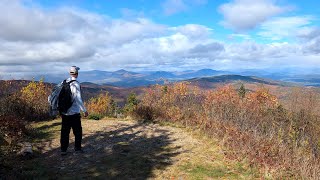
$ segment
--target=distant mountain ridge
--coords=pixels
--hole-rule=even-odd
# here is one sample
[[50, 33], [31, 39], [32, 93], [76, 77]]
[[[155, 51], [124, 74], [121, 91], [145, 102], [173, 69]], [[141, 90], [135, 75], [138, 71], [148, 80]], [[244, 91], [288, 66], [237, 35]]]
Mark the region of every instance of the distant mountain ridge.
[[297, 84], [293, 83], [286, 82], [267, 79], [252, 76], [232, 75], [221, 75], [219, 76], [205, 77], [199, 78], [195, 78], [187, 80], [187, 82], [190, 82], [192, 86], [193, 85], [204, 89], [213, 88], [217, 85], [220, 84], [240, 83], [247, 84], [245, 83], [263, 84], [267, 85], [284, 86], [297, 86]]
[[[81, 71], [79, 78], [79, 82], [88, 82], [101, 85], [107, 85], [123, 87], [132, 87], [147, 86], [157, 84], [163, 84], [166, 82], [173, 82], [192, 79], [201, 78], [205, 78], [207, 77], [212, 80], [216, 81], [220, 78], [220, 80], [226, 77], [220, 75], [233, 75], [227, 77], [229, 78], [238, 78], [240, 81], [242, 77], [258, 77], [266, 79], [271, 79], [275, 81], [285, 81], [297, 83], [303, 85], [316, 86], [320, 86], [320, 80], [319, 76], [315, 75], [297, 75], [290, 73], [273, 72], [265, 70], [249, 70], [236, 72], [220, 71], [207, 68], [207, 69], [194, 70], [176, 71], [153, 71], [135, 72], [129, 71], [122, 69], [115, 71], [103, 71], [99, 70], [85, 71]], [[40, 75], [35, 77], [36, 80], [44, 77], [46, 82], [55, 83], [61, 82], [63, 79], [68, 77], [67, 73], [63, 74], [54, 74]], [[260, 81], [255, 78], [257, 82]], [[218, 78], [217, 76], [221, 76]]]
[[[124, 87], [131, 87], [146, 86], [156, 84], [162, 84], [165, 82], [172, 82], [194, 78], [199, 77], [206, 77], [224, 74], [227, 72], [209, 69], [191, 70], [179, 72], [160, 71], [138, 72], [134, 72], [121, 69], [116, 71], [104, 71], [98, 70], [86, 71], [82, 71], [79, 77], [79, 81], [84, 82], [88, 82], [97, 84], [102, 85], [108, 85]], [[60, 82], [68, 76], [64, 75], [60, 75], [54, 74], [56, 75], [45, 75], [39, 76], [35, 79], [39, 79], [44, 76], [45, 81], [52, 83], [56, 83]]]
[[[118, 102], [120, 106], [123, 106], [125, 102], [128, 95], [132, 92], [136, 93], [138, 95], [145, 93], [146, 88], [148, 88], [146, 84], [151, 85], [156, 83], [160, 84], [156, 81], [132, 77], [134, 78], [128, 78], [108, 84], [107, 83], [99, 84], [92, 82], [84, 81], [80, 80], [82, 89], [82, 95], [85, 101], [99, 94], [108, 91], [114, 99]], [[189, 79], [180, 80], [188, 83], [189, 85], [197, 87], [201, 89], [212, 89], [224, 85], [229, 84], [237, 86], [241, 84], [245, 84], [247, 88], [248, 84], [257, 86], [264, 85], [280, 88], [286, 88], [290, 86], [296, 86], [296, 84], [291, 84], [286, 82], [278, 81], [251, 76], [233, 75], [219, 75], [215, 76], [198, 77]], [[141, 75], [138, 73], [129, 73], [125, 71], [116, 72], [116, 73], [100, 71], [88, 72], [82, 72], [82, 76], [88, 77], [89, 76], [97, 78], [102, 75], [108, 75], [113, 78], [117, 77], [126, 76], [129, 74], [133, 76]], [[10, 80], [10, 88], [12, 92], [20, 89], [28, 84], [31, 80]], [[0, 80], [0, 84], [2, 87], [5, 82], [6, 81]], [[53, 87], [55, 84], [45, 83], [48, 85]], [[160, 75], [164, 72], [156, 72], [156, 74]], [[151, 78], [155, 78], [152, 75]]]
[[203, 81], [210, 82], [218, 83], [220, 82], [227, 83], [235, 81], [239, 81], [255, 83], [267, 84], [274, 85], [278, 85], [281, 83], [272, 80], [268, 80], [252, 76], [233, 75], [232, 75], [222, 75], [220, 76], [207, 77], [190, 79], [189, 82]]

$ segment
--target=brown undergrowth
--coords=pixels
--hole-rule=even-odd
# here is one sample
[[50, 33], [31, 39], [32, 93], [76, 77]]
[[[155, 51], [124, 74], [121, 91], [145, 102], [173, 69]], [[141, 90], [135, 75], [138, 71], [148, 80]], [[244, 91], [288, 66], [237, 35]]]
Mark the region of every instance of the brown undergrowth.
[[[10, 159], [15, 158], [18, 146], [18, 143], [24, 141], [24, 139], [28, 137], [29, 133], [29, 126], [31, 121], [37, 121], [46, 120], [50, 118], [48, 112], [49, 108], [46, 97], [48, 96], [50, 89], [51, 88], [42, 81], [38, 82], [33, 81], [24, 86], [27, 82], [21, 81], [1, 81], [0, 86], [0, 163], [2, 167], [0, 169], [0, 176], [2, 171], [6, 171], [11, 168]], [[20, 82], [22, 85], [16, 84]]]
[[266, 177], [277, 178], [298, 178], [315, 179], [320, 176], [319, 157], [320, 139], [319, 118], [314, 110], [317, 106], [316, 102], [317, 94], [311, 93], [296, 92], [288, 99], [294, 99], [299, 95], [298, 101], [293, 101], [292, 108], [285, 108], [274, 95], [270, 94], [268, 90], [263, 88], [250, 92], [240, 91], [231, 86], [225, 86], [214, 90], [206, 91], [201, 91], [197, 88], [191, 87], [186, 83], [178, 83], [173, 85], [161, 86], [157, 85], [150, 88], [145, 94], [140, 104], [136, 107], [134, 115], [139, 119], [146, 118], [150, 120], [177, 122], [189, 127], [200, 128], [208, 135], [213, 135], [219, 138], [221, 143], [226, 149], [226, 154], [229, 158], [238, 160], [247, 159], [252, 165], [259, 166], [262, 172]]

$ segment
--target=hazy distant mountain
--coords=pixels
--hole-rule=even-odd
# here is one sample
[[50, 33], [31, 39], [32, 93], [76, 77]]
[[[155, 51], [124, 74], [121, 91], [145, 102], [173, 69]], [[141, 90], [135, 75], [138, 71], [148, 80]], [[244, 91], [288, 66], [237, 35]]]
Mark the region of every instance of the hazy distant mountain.
[[220, 76], [206, 77], [200, 78], [196, 78], [188, 80], [187, 81], [194, 85], [195, 85], [201, 88], [214, 88], [217, 84], [221, 84], [238, 83], [236, 82], [243, 83], [254, 83], [271, 85], [282, 86], [292, 86], [296, 84], [279, 81], [278, 81], [267, 79], [260, 78], [251, 76], [231, 75], [222, 75]]
[[263, 79], [261, 78], [249, 76], [233, 75], [223, 75], [219, 76], [207, 77], [199, 78], [195, 78], [188, 81], [200, 81], [215, 82], [219, 82], [228, 83], [234, 81], [239, 81], [250, 82], [266, 84], [279, 85], [280, 83], [275, 81]]
[[163, 79], [167, 78], [165, 79], [172, 78], [176, 78], [178, 77], [174, 74], [170, 72], [164, 71], [158, 71], [154, 72], [148, 75], [147, 77], [150, 79], [159, 79], [163, 78]]
[[283, 80], [291, 82], [294, 82], [302, 84], [306, 86], [315, 86], [319, 87], [320, 85], [320, 75], [318, 74], [309, 74], [311, 75], [307, 75], [295, 76], [291, 77], [283, 78]]
[[80, 76], [78, 77], [80, 77], [82, 81], [89, 82], [96, 82], [94, 81], [99, 80], [104, 77], [108, 77], [112, 76], [112, 72], [104, 71], [95, 70], [91, 71], [87, 71], [81, 72]]
[[200, 69], [202, 70], [192, 71], [187, 71], [184, 73], [179, 75], [180, 78], [187, 78], [204, 77], [213, 76], [217, 75], [228, 74], [228, 72], [222, 71], [218, 71], [210, 69]]
[[[162, 84], [166, 81], [174, 82], [175, 81], [188, 79], [198, 77], [204, 77], [211, 76], [224, 73], [225, 72], [210, 69], [192, 70], [180, 72], [157, 71], [143, 72], [139, 72], [141, 73], [129, 71], [122, 69], [113, 72], [107, 71], [94, 70], [90, 71], [83, 71], [79, 76], [79, 81], [84, 82], [89, 82], [102, 85], [108, 85], [124, 87], [129, 87], [146, 86], [156, 84]], [[56, 75], [45, 75], [45, 80], [48, 82], [57, 83], [62, 81], [63, 79], [68, 77], [67, 73], [64, 75], [58, 74]]]
[[137, 77], [135, 76], [139, 77], [139, 75], [142, 75], [140, 74], [135, 72], [127, 71], [123, 69], [120, 70], [116, 71], [115, 70], [112, 74], [113, 76], [124, 77], [129, 77], [127, 78], [133, 77]]
[[[226, 79], [234, 78], [238, 78], [239, 80], [243, 77], [258, 77], [282, 81], [295, 82], [304, 85], [320, 86], [320, 76], [315, 74], [305, 75], [295, 74], [296, 71], [292, 70], [292, 69], [280, 71], [262, 70], [244, 70], [236, 72], [216, 71], [218, 70], [208, 69], [192, 70], [169, 72], [171, 71], [159, 71], [137, 72], [129, 71], [122, 69], [115, 71], [102, 71], [98, 70], [86, 71], [81, 71], [79, 78], [79, 82], [89, 82], [102, 85], [108, 85], [124, 87], [131, 87], [146, 86], [156, 84], [162, 84], [166, 81], [167, 82], [172, 82], [190, 79], [195, 78], [214, 77], [211, 81], [222, 81], [223, 78], [224, 77], [219, 75], [224, 75], [236, 74], [241, 76], [230, 76]], [[46, 82], [57, 83], [68, 77], [67, 73], [63, 74], [58, 74], [40, 75], [35, 77], [36, 80], [38, 80], [42, 77], [44, 77]], [[216, 77], [220, 76], [220, 79]]]

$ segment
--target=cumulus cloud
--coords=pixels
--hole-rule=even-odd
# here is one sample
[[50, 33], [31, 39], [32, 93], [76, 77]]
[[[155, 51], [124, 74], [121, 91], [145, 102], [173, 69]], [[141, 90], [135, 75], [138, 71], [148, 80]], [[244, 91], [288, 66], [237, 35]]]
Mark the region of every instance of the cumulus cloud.
[[274, 18], [262, 24], [261, 27], [262, 31], [261, 31], [257, 34], [265, 38], [267, 38], [273, 40], [280, 40], [284, 38], [299, 36], [304, 36], [304, 34], [309, 33], [304, 31], [307, 31], [308, 27], [312, 22], [313, 19], [314, 21], [314, 17], [310, 16], [294, 16], [290, 17], [280, 17]]
[[226, 53], [229, 58], [243, 60], [243, 61], [247, 61], [256, 62], [263, 61], [266, 59], [274, 58], [275, 59], [288, 56], [289, 55], [297, 54], [301, 54], [300, 47], [299, 45], [295, 44], [290, 44], [286, 42], [277, 43], [263, 44], [259, 44], [253, 41], [249, 41], [245, 42], [230, 44], [227, 47], [227, 53]]
[[66, 8], [56, 9], [48, 12], [42, 9], [36, 8], [26, 7], [19, 1], [0, 1], [0, 11], [5, 13], [0, 18], [0, 65], [15, 65], [41, 63], [45, 63], [55, 61], [67, 62], [74, 61], [79, 62], [87, 60], [87, 58], [94, 58], [100, 49], [104, 48], [120, 46], [125, 43], [138, 39], [154, 37], [166, 31], [166, 27], [162, 25], [154, 23], [148, 19], [140, 18], [129, 20], [113, 19], [100, 15], [88, 12]]
[[[284, 37], [289, 35], [298, 37], [300, 41], [290, 44], [286, 42], [262, 44], [253, 41], [254, 37], [241, 34], [232, 34], [230, 38], [242, 37], [240, 42], [236, 43], [213, 40], [214, 30], [206, 26], [197, 24], [187, 24], [174, 27], [156, 23], [149, 19], [142, 16], [137, 16], [133, 18], [115, 19], [108, 16], [71, 8], [59, 8], [48, 11], [38, 7], [26, 6], [18, 0], [11, 1], [3, 0], [0, 4], [0, 11], [5, 13], [0, 18], [0, 76], [15, 73], [21, 75], [31, 74], [37, 72], [41, 73], [54, 72], [67, 72], [67, 68], [71, 65], [78, 65], [83, 70], [99, 69], [104, 70], [115, 70], [121, 68], [162, 68], [175, 69], [192, 67], [197, 68], [211, 67], [215, 69], [226, 69], [251, 67], [264, 67], [273, 64], [291, 64], [302, 65], [299, 61], [304, 61], [304, 65], [314, 63], [320, 52], [320, 34], [319, 27], [313, 27], [311, 23], [313, 17], [309, 16], [272, 18], [262, 24], [262, 31], [258, 32], [262, 36], [268, 38], [272, 36]], [[186, 0], [182, 2], [186, 4], [194, 3], [203, 4], [207, 1]], [[289, 57], [300, 57], [292, 62]], [[237, 0], [232, 3], [247, 2], [244, 0]], [[267, 1], [258, 0], [258, 4]], [[288, 30], [293, 34], [284, 34]], [[270, 4], [276, 7], [283, 8]]]
[[245, 31], [250, 30], [269, 19], [269, 18], [284, 12], [284, 11], [288, 10], [288, 7], [282, 7], [277, 5], [271, 0], [232, 0], [234, 1], [221, 5], [218, 10], [223, 16], [225, 18], [222, 22], [223, 25], [236, 31]]
[[320, 54], [320, 28], [311, 28], [313, 29], [309, 29], [309, 31], [302, 33], [304, 34], [299, 34], [300, 36], [298, 37], [303, 38], [303, 52], [305, 52], [307, 54]]
[[[166, 64], [176, 64], [181, 63], [189, 57], [188, 50], [201, 43], [207, 43], [212, 30], [208, 27], [195, 24], [191, 24], [175, 27], [168, 27], [164, 25], [155, 23], [148, 19], [139, 17], [131, 19], [113, 19], [109, 17], [77, 9], [67, 8], [60, 8], [47, 11], [43, 9], [25, 6], [19, 1], [8, 1], [5, 3], [0, 2], [0, 11], [9, 7], [10, 11], [5, 11], [7, 18], [0, 18], [0, 24], [4, 24], [7, 27], [0, 29], [0, 62], [2, 73], [8, 72], [15, 67], [19, 67], [20, 71], [27, 73], [32, 70], [41, 73], [46, 72], [48, 66], [53, 69], [58, 70], [60, 66], [67, 66], [76, 64], [85, 67], [81, 69], [113, 69], [133, 66], [137, 67]], [[11, 19], [10, 23], [7, 19]]]
[[312, 54], [317, 53], [315, 54], [320, 54], [320, 37], [318, 37], [314, 39], [306, 46], [307, 51], [311, 52]]
[[220, 58], [221, 58], [221, 54], [225, 51], [224, 45], [221, 43], [217, 42], [213, 42], [211, 43], [205, 44], [201, 44], [197, 45], [189, 50], [188, 57], [194, 58], [198, 58], [200, 59], [204, 58], [209, 60], [210, 61]]
[[297, 37], [307, 41], [310, 40], [311, 40], [320, 36], [320, 27], [302, 27], [304, 28], [300, 28], [297, 33]]
[[13, 1], [7, 1], [5, 0], [0, 2], [0, 9], [2, 13], [0, 17], [0, 23], [1, 27], [0, 32], [0, 38], [10, 41], [57, 41], [66, 38], [62, 35], [66, 35], [74, 30], [80, 28], [84, 25], [85, 21], [81, 16], [78, 16], [69, 11], [61, 9], [54, 12], [44, 12], [43, 10], [34, 8], [28, 8], [22, 5], [21, 2], [15, 0]]
[[186, 25], [175, 27], [170, 28], [172, 31], [177, 32], [178, 32], [187, 36], [190, 37], [198, 39], [207, 39], [212, 32], [213, 31], [212, 29], [202, 25], [192, 24], [186, 24]]
[[149, 38], [137, 39], [114, 49], [102, 49], [99, 53], [99, 57], [100, 61], [104, 61], [106, 59], [111, 60], [114, 64], [118, 65], [125, 64], [130, 64], [134, 65], [151, 63], [152, 64], [169, 64], [174, 63], [178, 60], [183, 61], [188, 56], [188, 50], [193, 48], [199, 44], [202, 43], [208, 42], [208, 39], [202, 38], [196, 38], [197, 35], [208, 34], [210, 33], [210, 29], [203, 26], [189, 25], [168, 28], [168, 35], [162, 34], [161, 36]]

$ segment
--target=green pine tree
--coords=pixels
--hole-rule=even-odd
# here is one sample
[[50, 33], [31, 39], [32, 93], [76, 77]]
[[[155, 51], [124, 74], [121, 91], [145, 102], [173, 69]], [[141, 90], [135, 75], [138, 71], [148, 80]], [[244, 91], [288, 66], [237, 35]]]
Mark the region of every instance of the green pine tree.
[[241, 85], [238, 91], [238, 95], [242, 98], [244, 98], [246, 94], [246, 90], [243, 83], [242, 85], [241, 83]]
[[125, 108], [125, 111], [129, 113], [129, 112], [133, 112], [134, 108], [138, 105], [138, 101], [135, 93], [132, 92], [132, 94], [131, 92], [127, 98], [127, 100], [124, 110]]

